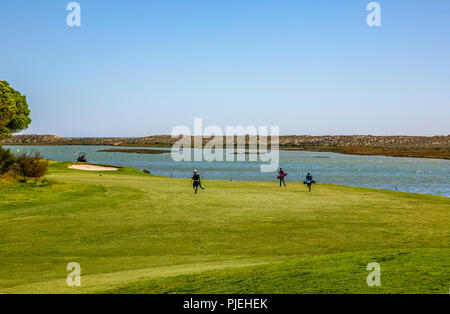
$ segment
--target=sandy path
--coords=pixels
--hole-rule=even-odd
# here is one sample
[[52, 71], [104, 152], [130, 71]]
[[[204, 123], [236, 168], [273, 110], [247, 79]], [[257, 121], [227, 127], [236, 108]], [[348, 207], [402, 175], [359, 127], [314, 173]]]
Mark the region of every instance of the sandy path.
[[108, 166], [95, 165], [87, 164], [72, 164], [67, 168], [80, 170], [95, 171], [117, 171], [119, 168]]

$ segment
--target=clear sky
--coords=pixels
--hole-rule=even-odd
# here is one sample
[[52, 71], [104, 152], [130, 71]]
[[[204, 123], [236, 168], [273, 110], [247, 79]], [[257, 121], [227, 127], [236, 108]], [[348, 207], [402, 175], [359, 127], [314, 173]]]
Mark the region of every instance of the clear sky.
[[26, 133], [53, 134], [63, 136], [141, 136], [170, 133], [175, 125], [186, 125], [192, 128], [194, 117], [202, 117], [205, 125], [279, 125], [281, 134], [313, 134], [433, 135], [450, 133], [450, 0], [381, 0], [381, 27], [370, 28], [366, 22], [368, 0], [323, 1], [317, 0], [81, 0], [81, 27], [68, 28], [66, 21], [68, 0], [0, 0], [1, 43], [0, 48], [0, 79], [9, 81], [12, 86], [27, 95], [33, 121]]

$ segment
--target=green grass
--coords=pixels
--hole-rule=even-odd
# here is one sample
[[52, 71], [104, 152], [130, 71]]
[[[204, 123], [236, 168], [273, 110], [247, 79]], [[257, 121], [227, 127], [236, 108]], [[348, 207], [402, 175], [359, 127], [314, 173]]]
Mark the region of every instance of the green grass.
[[[204, 181], [206, 190], [193, 195], [191, 181], [150, 176], [134, 169], [124, 167], [115, 172], [90, 172], [68, 169], [64, 163], [51, 162], [48, 181], [23, 183], [14, 182], [0, 183], [0, 293], [449, 293], [450, 275], [448, 268], [450, 261], [450, 198], [342, 186], [316, 185], [309, 194], [303, 184], [288, 183], [288, 189], [280, 189], [275, 182], [246, 182]], [[79, 262], [82, 269], [82, 287], [74, 288], [66, 286], [66, 267], [69, 262]], [[366, 265], [377, 261], [381, 266], [381, 287], [368, 287], [366, 283]]]

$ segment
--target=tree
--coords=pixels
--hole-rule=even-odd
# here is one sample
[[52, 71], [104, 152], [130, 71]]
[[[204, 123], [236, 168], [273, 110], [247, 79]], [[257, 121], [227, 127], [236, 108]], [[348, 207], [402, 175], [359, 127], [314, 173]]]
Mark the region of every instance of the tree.
[[8, 82], [0, 80], [0, 140], [10, 137], [15, 133], [27, 128], [31, 121], [30, 116], [30, 112], [25, 96], [11, 87], [10, 87]]

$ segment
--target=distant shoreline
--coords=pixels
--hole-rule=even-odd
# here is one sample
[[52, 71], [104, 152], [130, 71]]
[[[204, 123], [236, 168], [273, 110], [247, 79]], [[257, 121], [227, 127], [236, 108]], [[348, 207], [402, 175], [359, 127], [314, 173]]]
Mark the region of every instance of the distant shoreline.
[[[356, 135], [352, 136], [279, 136], [279, 149], [284, 150], [330, 152], [354, 155], [370, 155], [400, 157], [444, 159], [450, 160], [450, 135], [442, 136], [425, 137], [419, 136], [383, 136]], [[51, 146], [68, 145], [82, 145], [128, 147], [151, 147], [170, 148], [178, 139], [168, 135], [164, 135], [134, 138], [65, 138], [52, 135], [16, 135], [11, 138], [2, 142], [1, 145]], [[210, 138], [203, 138], [202, 141], [205, 144], [210, 141]], [[136, 150], [135, 153], [148, 153], [142, 150]], [[225, 143], [232, 138], [224, 138]], [[270, 144], [270, 137], [266, 141]], [[247, 142], [246, 148], [248, 148], [248, 137]], [[122, 149], [115, 149], [116, 152]]]
[[146, 154], [163, 154], [170, 153], [170, 151], [166, 150], [146, 149], [104, 149], [102, 150], [97, 151], [100, 152], [114, 152], [127, 153]]

